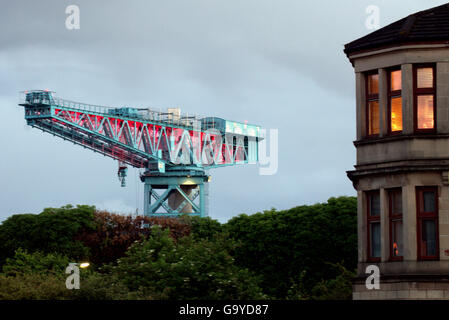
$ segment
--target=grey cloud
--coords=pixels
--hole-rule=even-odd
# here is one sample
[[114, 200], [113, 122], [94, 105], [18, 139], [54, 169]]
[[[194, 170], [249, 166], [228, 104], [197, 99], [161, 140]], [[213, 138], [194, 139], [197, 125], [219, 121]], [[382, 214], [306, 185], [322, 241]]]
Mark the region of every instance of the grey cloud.
[[[184, 111], [252, 122], [266, 127], [279, 129], [279, 172], [273, 176], [259, 176], [257, 167], [249, 166], [212, 170], [211, 216], [225, 220], [241, 212], [250, 213], [272, 207], [283, 208], [326, 200], [330, 196], [355, 193], [344, 171], [351, 169], [355, 161], [355, 152], [352, 142], [355, 136], [354, 79], [352, 67], [342, 52], [343, 44], [370, 32], [364, 28], [365, 8], [372, 1], [321, 1], [309, 2], [289, 0], [274, 1], [262, 0], [225, 1], [221, 0], [161, 1], [62, 1], [58, 0], [32, 1], [3, 1], [0, 18], [0, 103], [3, 112], [0, 130], [0, 144], [5, 155], [0, 158], [0, 166], [4, 168], [0, 182], [0, 219], [17, 212], [37, 212], [44, 207], [75, 203], [88, 203], [129, 208], [142, 201], [142, 190], [135, 171], [131, 170], [127, 189], [121, 189], [115, 176], [116, 162], [26, 127], [22, 111], [17, 105], [18, 91], [32, 88], [47, 88], [55, 90], [64, 98], [97, 104], [120, 106], [125, 105], [165, 107], [180, 106]], [[409, 1], [406, 7], [400, 2], [384, 1], [375, 2], [380, 8], [382, 25], [419, 10], [439, 4], [443, 1]], [[81, 30], [70, 31], [65, 28], [65, 7], [70, 4], [78, 4], [81, 12]]]

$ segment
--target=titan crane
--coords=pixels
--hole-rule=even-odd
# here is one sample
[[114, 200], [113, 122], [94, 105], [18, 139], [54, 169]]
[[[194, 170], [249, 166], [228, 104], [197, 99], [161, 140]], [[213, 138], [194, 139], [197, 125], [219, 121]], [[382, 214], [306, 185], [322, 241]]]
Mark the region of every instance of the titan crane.
[[132, 108], [128, 107], [116, 108], [92, 105], [65, 100], [57, 97], [54, 92], [47, 90], [24, 91], [19, 105], [25, 107], [25, 119], [29, 125], [119, 161], [118, 177], [124, 187], [128, 165], [137, 168], [143, 168], [140, 178], [144, 185], [144, 215], [149, 216], [177, 216], [183, 214], [208, 216], [207, 193], [207, 183], [211, 180], [205, 171], [212, 168], [258, 162], [258, 143], [261, 139], [261, 131], [259, 126], [212, 117], [201, 118], [182, 114], [178, 108], [170, 108], [165, 112], [144, 108]]

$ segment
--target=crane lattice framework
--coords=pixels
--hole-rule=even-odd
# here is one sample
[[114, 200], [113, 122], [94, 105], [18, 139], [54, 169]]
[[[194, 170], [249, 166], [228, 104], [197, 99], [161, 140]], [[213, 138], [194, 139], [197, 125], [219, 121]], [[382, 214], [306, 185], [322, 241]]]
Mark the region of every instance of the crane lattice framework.
[[177, 216], [181, 214], [208, 216], [207, 193], [207, 184], [211, 179], [205, 171], [212, 168], [241, 164], [258, 162], [258, 143], [261, 139], [259, 126], [226, 120], [215, 117], [200, 117], [183, 115], [178, 108], [170, 108], [165, 112], [144, 108], [116, 108], [92, 105], [70, 101], [56, 97], [54, 92], [46, 90], [24, 91], [19, 105], [25, 107], [25, 119], [29, 125], [119, 161], [118, 177], [124, 187], [128, 165], [145, 170], [139, 177], [144, 184], [144, 214], [148, 216]]

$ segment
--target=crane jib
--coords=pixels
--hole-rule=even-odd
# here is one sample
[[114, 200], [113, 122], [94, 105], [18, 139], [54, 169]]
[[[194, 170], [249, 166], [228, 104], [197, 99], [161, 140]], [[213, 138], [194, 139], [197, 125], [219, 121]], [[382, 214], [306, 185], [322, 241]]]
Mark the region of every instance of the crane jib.
[[147, 108], [113, 108], [74, 102], [56, 97], [53, 92], [46, 90], [24, 91], [23, 100], [18, 104], [25, 108], [25, 119], [29, 125], [119, 161], [117, 174], [122, 186], [126, 186], [127, 165], [146, 170], [140, 177], [144, 185], [144, 215], [152, 215], [177, 216], [183, 214], [206, 216], [208, 211], [207, 206], [207, 182], [211, 181], [205, 170], [212, 168], [242, 164], [258, 163], [258, 142], [262, 139], [259, 126], [212, 117], [200, 117], [184, 114], [177, 108], [169, 108], [166, 112]]

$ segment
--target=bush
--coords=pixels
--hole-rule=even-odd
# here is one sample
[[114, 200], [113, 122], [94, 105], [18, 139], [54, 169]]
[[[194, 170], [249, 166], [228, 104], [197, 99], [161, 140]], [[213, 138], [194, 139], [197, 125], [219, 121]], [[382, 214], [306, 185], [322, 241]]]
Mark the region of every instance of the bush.
[[46, 255], [38, 251], [31, 254], [27, 253], [27, 251], [22, 249], [17, 249], [13, 258], [7, 258], [6, 263], [3, 267], [3, 273], [8, 276], [16, 276], [22, 274], [49, 273], [60, 275], [60, 274], [64, 274], [65, 270], [69, 263], [69, 259], [67, 257], [51, 253]]
[[3, 267], [3, 272], [0, 276], [0, 300], [20, 300], [24, 299], [28, 300], [55, 299], [70, 299], [70, 292], [65, 286], [65, 281], [64, 272], [69, 260], [66, 257], [55, 254], [44, 254], [40, 252], [35, 252], [31, 254], [22, 249], [17, 249], [13, 258], [7, 258], [6, 264]]
[[69, 258], [55, 254], [44, 254], [37, 252], [30, 254], [19, 248], [13, 258], [8, 258], [6, 263], [3, 267], [3, 274], [0, 274], [0, 299], [19, 300], [24, 299], [28, 300], [55, 299], [98, 300], [127, 299], [140, 299], [144, 297], [138, 292], [134, 293], [130, 293], [126, 287], [117, 279], [109, 275], [103, 275], [89, 269], [80, 269], [80, 289], [67, 289], [65, 284], [67, 275], [65, 271], [69, 263]]
[[43, 300], [66, 299], [71, 299], [71, 292], [65, 286], [65, 280], [59, 276], [51, 274], [29, 273], [18, 274], [14, 277], [0, 274], [0, 300]]
[[77, 300], [127, 300], [131, 299], [134, 300], [149, 299], [143, 293], [138, 291], [134, 292], [130, 292], [128, 288], [117, 278], [109, 274], [102, 274], [93, 271], [83, 270], [80, 276], [80, 289], [74, 290], [70, 290], [70, 298]]

